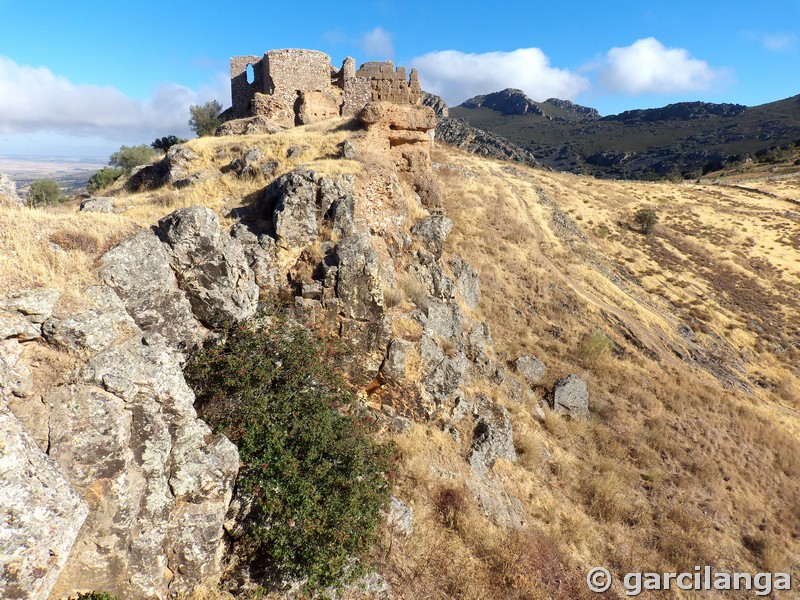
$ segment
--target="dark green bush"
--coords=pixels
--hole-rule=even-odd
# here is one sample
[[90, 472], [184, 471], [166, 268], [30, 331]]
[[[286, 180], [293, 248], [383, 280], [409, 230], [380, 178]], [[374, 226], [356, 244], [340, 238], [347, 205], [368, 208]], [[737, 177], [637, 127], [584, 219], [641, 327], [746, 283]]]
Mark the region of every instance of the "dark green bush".
[[123, 169], [111, 167], [104, 167], [91, 176], [88, 181], [87, 188], [89, 192], [94, 192], [110, 186], [112, 184], [123, 175]]
[[266, 563], [277, 578], [307, 578], [308, 590], [345, 582], [363, 572], [365, 554], [376, 538], [382, 510], [387, 506], [391, 491], [390, 465], [391, 447], [373, 442], [365, 421], [356, 414], [353, 396], [346, 390], [333, 365], [338, 358], [307, 330], [295, 325], [282, 314], [274, 313], [256, 321], [258, 326], [231, 325], [223, 334], [222, 341], [208, 346], [192, 355], [184, 371], [197, 396], [198, 412], [220, 433], [224, 433], [237, 445], [242, 463], [237, 485], [254, 500], [240, 551], [255, 565]]
[[52, 179], [39, 179], [32, 182], [28, 195], [29, 205], [33, 208], [49, 205], [59, 204], [67, 199], [57, 182]]
[[635, 222], [638, 224], [642, 233], [647, 234], [651, 233], [658, 221], [658, 217], [655, 211], [651, 209], [644, 209], [644, 208], [637, 211], [634, 217]]
[[158, 151], [165, 152], [174, 145], [182, 144], [187, 141], [174, 135], [164, 136], [165, 137], [158, 138], [149, 145], [154, 149]]
[[118, 600], [118, 598], [106, 592], [91, 592], [89, 593], [82, 593], [77, 596], [74, 600]]

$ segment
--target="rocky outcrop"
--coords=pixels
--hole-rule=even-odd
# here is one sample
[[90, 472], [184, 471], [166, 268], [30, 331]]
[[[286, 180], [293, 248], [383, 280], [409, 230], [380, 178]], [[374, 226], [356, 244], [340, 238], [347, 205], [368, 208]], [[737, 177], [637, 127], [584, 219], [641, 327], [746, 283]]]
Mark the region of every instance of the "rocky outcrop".
[[588, 389], [585, 380], [573, 374], [560, 379], [556, 382], [553, 393], [553, 410], [558, 413], [574, 419], [587, 419], [589, 416], [589, 398]]
[[619, 121], [625, 123], [643, 122], [670, 121], [676, 120], [681, 121], [703, 119], [718, 117], [726, 118], [739, 116], [748, 110], [747, 106], [738, 104], [724, 103], [719, 104], [700, 102], [682, 102], [668, 105], [660, 108], [629, 110], [616, 115], [611, 115], [603, 118], [604, 121]]
[[539, 116], [545, 116], [545, 114], [534, 100], [528, 97], [522, 90], [510, 88], [485, 95], [476, 96], [465, 101], [460, 106], [471, 109], [482, 108], [486, 108], [498, 111], [505, 115], [522, 115], [531, 114]]
[[177, 277], [178, 286], [187, 296], [195, 316], [206, 326], [217, 327], [227, 321], [240, 321], [251, 317], [256, 311], [259, 291], [241, 245], [220, 227], [219, 218], [212, 210], [202, 207], [194, 206], [176, 211], [160, 221], [158, 235], [166, 245], [170, 258], [170, 264]]
[[23, 206], [24, 204], [23, 200], [18, 196], [15, 181], [11, 179], [5, 174], [0, 174], [0, 206], [8, 205], [9, 206]]
[[494, 464], [498, 458], [504, 458], [512, 462], [516, 460], [516, 453], [513, 442], [513, 431], [509, 415], [506, 409], [493, 403], [487, 397], [480, 397], [476, 403], [477, 421], [473, 436], [469, 459], [472, 469], [479, 473], [486, 473]]
[[193, 406], [194, 397], [183, 378], [180, 366], [163, 336], [154, 333], [135, 336], [94, 356], [70, 384], [54, 388], [44, 398], [50, 410], [50, 455], [91, 509], [53, 593], [66, 595], [77, 589], [105, 590], [125, 598], [165, 598], [220, 575], [223, 525], [238, 467], [238, 452], [226, 438], [213, 436], [207, 426], [197, 418]]
[[38, 446], [8, 407], [5, 398], [5, 383], [0, 369], [0, 430], [3, 439], [0, 445], [0, 510], [3, 525], [0, 540], [0, 597], [10, 600], [38, 600], [48, 597], [72, 550], [89, 510], [60, 470]]
[[501, 136], [470, 126], [466, 120], [453, 118], [441, 118], [438, 123], [436, 129], [436, 139], [443, 142], [473, 153], [483, 156], [505, 160], [509, 160], [531, 166], [539, 166], [539, 162], [531, 152], [519, 146], [513, 144]]
[[190, 348], [203, 340], [207, 333], [192, 313], [192, 306], [186, 294], [179, 288], [176, 276], [171, 267], [168, 247], [151, 231], [142, 231], [125, 240], [102, 257], [99, 274], [102, 281], [116, 292], [125, 305], [127, 311], [136, 323], [143, 331], [160, 333], [177, 348]]
[[444, 100], [440, 96], [426, 92], [422, 92], [422, 105], [430, 107], [434, 112], [437, 118], [445, 118], [449, 116], [449, 110]]

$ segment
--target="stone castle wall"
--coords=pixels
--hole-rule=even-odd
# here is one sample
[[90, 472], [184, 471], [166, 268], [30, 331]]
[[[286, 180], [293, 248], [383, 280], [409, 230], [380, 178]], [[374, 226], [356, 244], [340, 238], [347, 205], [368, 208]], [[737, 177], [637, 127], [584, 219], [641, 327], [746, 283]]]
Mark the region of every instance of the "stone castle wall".
[[[289, 126], [294, 114], [294, 123], [304, 123], [311, 119], [329, 118], [333, 114], [355, 116], [369, 101], [386, 101], [394, 103], [420, 105], [421, 91], [417, 71], [413, 68], [408, 78], [405, 67], [395, 68], [391, 61], [365, 63], [357, 71], [355, 61], [348, 56], [339, 70], [332, 68], [329, 56], [319, 51], [300, 49], [283, 49], [267, 51], [263, 56], [242, 56], [230, 58], [232, 107], [226, 117], [233, 118], [261, 115], [269, 117], [278, 116], [283, 126]], [[329, 101], [320, 104], [320, 93], [338, 100], [334, 111]], [[253, 66], [254, 81], [247, 83], [247, 65]]]

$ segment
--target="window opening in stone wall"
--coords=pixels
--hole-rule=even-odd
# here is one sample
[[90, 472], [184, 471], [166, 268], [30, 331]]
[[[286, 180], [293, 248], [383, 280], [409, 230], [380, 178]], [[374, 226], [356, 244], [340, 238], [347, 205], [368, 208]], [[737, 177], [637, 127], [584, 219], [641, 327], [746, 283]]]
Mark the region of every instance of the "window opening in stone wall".
[[247, 64], [246, 69], [246, 73], [247, 83], [250, 84], [254, 83], [255, 77], [254, 69], [252, 64]]

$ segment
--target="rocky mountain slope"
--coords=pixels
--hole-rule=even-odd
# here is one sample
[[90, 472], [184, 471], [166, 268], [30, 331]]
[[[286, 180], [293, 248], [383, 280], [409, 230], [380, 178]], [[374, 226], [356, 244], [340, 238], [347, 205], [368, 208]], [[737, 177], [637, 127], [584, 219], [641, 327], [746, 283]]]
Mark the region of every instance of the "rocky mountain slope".
[[532, 153], [543, 165], [559, 170], [604, 177], [642, 179], [689, 178], [743, 162], [748, 158], [756, 159], [791, 150], [800, 139], [800, 96], [754, 107], [731, 104], [714, 104], [699, 102], [686, 102], [655, 109], [638, 110], [602, 117], [593, 109], [558, 100], [536, 103], [519, 90], [510, 89], [469, 99], [461, 105], [450, 109], [450, 116], [466, 120], [470, 125], [500, 136]]
[[[345, 594], [401, 598], [588, 598], [586, 571], [606, 564], [619, 582], [605, 596], [624, 597], [620, 575], [633, 570], [673, 571], [699, 564], [746, 572], [796, 570], [800, 564], [800, 408], [798, 262], [797, 180], [711, 185], [603, 181], [491, 159], [439, 143], [432, 149], [433, 109], [370, 104], [358, 123], [337, 119], [284, 131], [203, 138], [172, 148], [160, 162], [140, 170], [97, 202], [39, 210], [0, 206], [0, 419], [5, 424], [0, 453], [1, 499], [9, 534], [0, 539], [0, 589], [7, 598], [65, 598], [78, 592], [105, 591], [130, 599], [250, 593], [230, 550], [237, 527], [237, 448], [198, 419], [181, 368], [193, 348], [229, 320], [249, 322], [261, 302], [280, 300], [292, 307], [293, 319], [347, 349], [342, 369], [377, 428], [376, 437], [396, 443], [396, 484], [380, 546], [372, 555], [378, 574]], [[642, 206], [655, 209], [660, 221], [650, 236], [638, 231], [632, 216]]]

